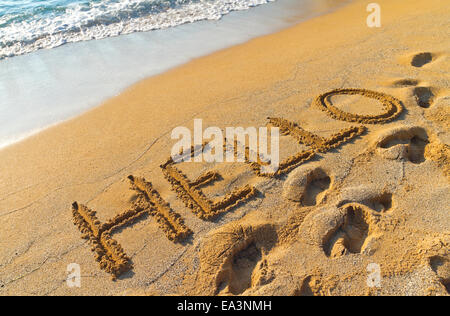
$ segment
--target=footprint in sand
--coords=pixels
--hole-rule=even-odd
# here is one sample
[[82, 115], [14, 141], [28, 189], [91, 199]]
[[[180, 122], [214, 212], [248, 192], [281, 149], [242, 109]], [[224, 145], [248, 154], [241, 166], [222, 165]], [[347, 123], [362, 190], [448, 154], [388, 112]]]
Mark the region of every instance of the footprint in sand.
[[323, 201], [326, 194], [332, 187], [333, 181], [330, 170], [321, 164], [313, 163], [308, 165], [304, 165], [298, 168], [290, 174], [287, 180], [284, 184], [283, 191], [283, 196], [287, 199], [295, 202], [299, 202], [304, 206], [312, 206], [320, 204]]
[[427, 132], [422, 127], [414, 126], [398, 126], [393, 128], [381, 131], [380, 133], [376, 135], [374, 140], [372, 143], [375, 153], [386, 159], [393, 160], [406, 160], [415, 164], [419, 164], [425, 161], [425, 148], [429, 142]]
[[411, 65], [418, 68], [422, 67], [427, 64], [432, 62], [435, 57], [432, 53], [428, 52], [421, 52], [423, 53], [418, 53], [412, 56], [411, 61]]
[[262, 259], [262, 255], [261, 248], [256, 245], [253, 241], [249, 246], [242, 250], [240, 252], [233, 256], [232, 262], [231, 264], [232, 276], [229, 280], [229, 285], [228, 283], [229, 291], [233, 294], [241, 294], [252, 286], [252, 276], [256, 270], [263, 268], [267, 265], [267, 261]]
[[371, 244], [377, 234], [377, 224], [382, 214], [364, 205], [357, 203], [351, 203], [343, 206], [340, 213], [341, 219], [338, 223], [324, 238], [322, 246], [326, 255], [331, 258], [336, 258], [350, 254], [364, 254], [368, 255], [372, 254]]
[[218, 229], [207, 236], [201, 246], [199, 255], [200, 261], [200, 268], [196, 277], [197, 287], [202, 290], [202, 293], [207, 292], [212, 295], [225, 294], [239, 295], [252, 288], [270, 283], [274, 277], [273, 273], [270, 269], [267, 259], [267, 255], [277, 242], [278, 238], [275, 226], [270, 223], [250, 222], [241, 222], [241, 224], [232, 223]]
[[423, 108], [429, 108], [434, 102], [436, 96], [433, 92], [434, 89], [429, 87], [415, 87], [413, 91], [413, 95], [418, 105]]
[[386, 85], [390, 87], [404, 89], [404, 88], [408, 89], [407, 97], [415, 100], [416, 104], [423, 108], [427, 109], [434, 105], [435, 101], [439, 96], [439, 90], [433, 87], [428, 86], [423, 82], [417, 79], [404, 78], [402, 79], [396, 79], [392, 81], [387, 82]]
[[340, 207], [334, 206], [330, 206], [320, 209], [315, 210], [306, 217], [300, 228], [302, 237], [308, 244], [313, 245], [325, 256], [333, 259], [352, 254], [360, 254], [369, 256], [376, 252], [377, 247], [376, 245], [381, 235], [379, 224], [387, 212], [375, 210], [363, 204], [354, 202], [348, 203]]
[[414, 164], [420, 164], [428, 160], [432, 161], [437, 164], [442, 171], [444, 175], [450, 179], [450, 146], [440, 141], [435, 135], [430, 137], [425, 129], [419, 126], [401, 125], [380, 132], [374, 135], [369, 151], [389, 160], [393, 160], [408, 161]]
[[436, 60], [440, 58], [442, 54], [438, 53], [428, 52], [418, 52], [414, 53], [401, 56], [399, 56], [398, 61], [402, 64], [411, 67], [419, 68], [426, 67], [430, 64], [435, 62]]

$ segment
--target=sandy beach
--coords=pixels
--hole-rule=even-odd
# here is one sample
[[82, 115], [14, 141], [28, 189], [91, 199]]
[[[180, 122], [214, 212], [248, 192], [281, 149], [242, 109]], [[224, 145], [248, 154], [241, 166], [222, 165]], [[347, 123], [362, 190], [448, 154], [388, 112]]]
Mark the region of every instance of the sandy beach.
[[[382, 23], [380, 28], [367, 28], [367, 1], [356, 0], [334, 12], [195, 60], [159, 75], [144, 80], [85, 114], [48, 129], [0, 151], [0, 295], [428, 295], [448, 295], [450, 290], [450, 59], [449, 22], [450, 2], [441, 0], [380, 0]], [[284, 133], [280, 141], [281, 161], [287, 161], [285, 171], [276, 176], [261, 176], [247, 163], [184, 163], [176, 168], [168, 161], [175, 141], [171, 139], [172, 129], [181, 126], [194, 130], [194, 119], [203, 119], [203, 127], [248, 127], [279, 126]], [[67, 287], [68, 264], [77, 263], [81, 269], [81, 287]], [[288, 158], [304, 150], [313, 153], [301, 163], [291, 163]], [[374, 286], [368, 281], [375, 271], [382, 282]], [[233, 207], [219, 207], [220, 201], [229, 201]], [[305, 137], [306, 131], [315, 135]]]

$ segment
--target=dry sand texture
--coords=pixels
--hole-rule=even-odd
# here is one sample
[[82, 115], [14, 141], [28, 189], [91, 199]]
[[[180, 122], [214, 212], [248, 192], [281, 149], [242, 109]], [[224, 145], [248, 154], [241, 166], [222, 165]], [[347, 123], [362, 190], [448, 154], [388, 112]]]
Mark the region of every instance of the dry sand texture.
[[[450, 217], [449, 154], [450, 59], [449, 22], [450, 2], [435, 0], [380, 0], [383, 27], [378, 29], [366, 27], [366, 1], [358, 1], [334, 13], [320, 17], [275, 34], [195, 60], [186, 65], [141, 82], [92, 111], [1, 151], [0, 160], [0, 294], [54, 295], [59, 294], [196, 294], [219, 295], [255, 294], [270, 295], [448, 295], [450, 279]], [[173, 144], [169, 134], [177, 126], [192, 127], [194, 118], [202, 118], [205, 126], [278, 126], [281, 131], [281, 169], [276, 174], [261, 176], [261, 163], [175, 163], [168, 158]], [[82, 273], [82, 288], [70, 288], [65, 284], [69, 263], [79, 263]], [[381, 287], [369, 287], [367, 281], [374, 263], [380, 267]]]

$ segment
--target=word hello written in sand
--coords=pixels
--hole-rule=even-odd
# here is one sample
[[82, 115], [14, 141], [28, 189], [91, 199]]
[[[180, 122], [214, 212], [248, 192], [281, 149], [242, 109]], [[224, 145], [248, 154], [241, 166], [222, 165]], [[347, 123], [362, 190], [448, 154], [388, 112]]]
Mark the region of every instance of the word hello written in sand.
[[[278, 177], [314, 158], [316, 154], [325, 152], [338, 147], [363, 134], [368, 129], [363, 126], [355, 126], [342, 130], [327, 139], [305, 130], [295, 123], [282, 118], [267, 118], [272, 129], [278, 129], [282, 134], [291, 136], [300, 144], [309, 147], [280, 162], [268, 159], [267, 150], [263, 150], [264, 155], [257, 156], [254, 149], [243, 145], [235, 139], [236, 133], [231, 133], [232, 138], [212, 145], [208, 143], [197, 144], [187, 149], [181, 145], [179, 154], [174, 154], [161, 166], [162, 172], [176, 194], [194, 214], [201, 219], [210, 221], [248, 201], [257, 194], [256, 188], [246, 185], [235, 190], [218, 200], [213, 201], [204, 194], [202, 187], [212, 184], [220, 178], [220, 174], [216, 172], [207, 172], [192, 181], [176, 165], [181, 162], [195, 160], [199, 155], [207, 153], [213, 146], [216, 152], [227, 151], [230, 160], [230, 152], [240, 161], [246, 162], [256, 175], [266, 177]], [[181, 242], [193, 233], [185, 224], [182, 217], [175, 212], [146, 179], [130, 175], [128, 179], [132, 190], [136, 191], [137, 198], [129, 209], [102, 224], [98, 219], [96, 212], [74, 201], [72, 208], [74, 222], [82, 233], [82, 237], [89, 241], [101, 268], [111, 274], [113, 279], [132, 268], [131, 262], [120, 244], [111, 237], [115, 232], [147, 215], [154, 217], [170, 241]], [[403, 110], [401, 102], [393, 97], [382, 93], [361, 89], [337, 89], [318, 96], [314, 104], [336, 120], [365, 124], [382, 124], [396, 119]], [[383, 113], [379, 115], [362, 115], [347, 113], [332, 105], [330, 98], [336, 95], [360, 95], [380, 101], [383, 106]], [[278, 156], [272, 150], [271, 158], [276, 160]]]

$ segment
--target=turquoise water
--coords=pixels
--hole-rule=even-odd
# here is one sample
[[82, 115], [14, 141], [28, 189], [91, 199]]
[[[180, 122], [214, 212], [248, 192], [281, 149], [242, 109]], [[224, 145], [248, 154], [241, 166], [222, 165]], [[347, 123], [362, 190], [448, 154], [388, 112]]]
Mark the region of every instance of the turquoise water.
[[113, 0], [2, 0], [0, 4], [0, 60], [5, 58], [23, 54], [45, 48], [57, 47], [67, 43], [115, 36], [170, 27], [202, 20], [216, 20], [233, 11], [244, 10], [276, 0]]

